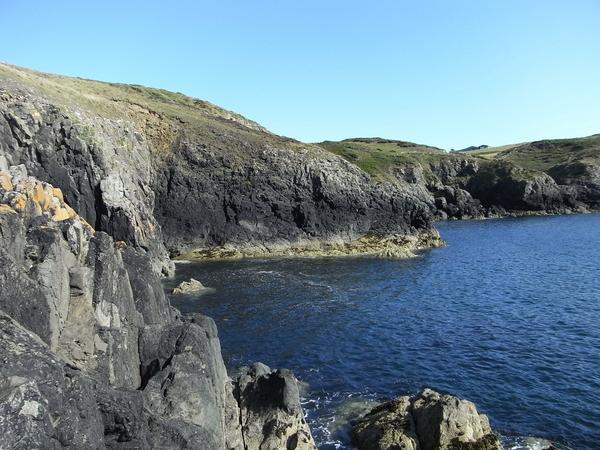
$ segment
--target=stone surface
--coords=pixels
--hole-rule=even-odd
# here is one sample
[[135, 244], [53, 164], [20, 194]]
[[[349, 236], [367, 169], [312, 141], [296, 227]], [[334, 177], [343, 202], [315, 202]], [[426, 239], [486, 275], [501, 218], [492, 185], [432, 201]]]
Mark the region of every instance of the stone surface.
[[492, 432], [487, 417], [479, 413], [472, 402], [449, 395], [443, 395], [428, 388], [413, 397], [401, 397], [376, 407], [354, 425], [352, 432], [353, 441], [360, 450], [501, 450], [498, 437]]
[[421, 448], [415, 430], [414, 420], [410, 412], [410, 401], [408, 397], [400, 397], [400, 398], [383, 404], [374, 408], [363, 418], [355, 425], [352, 431], [352, 437], [355, 444], [360, 450], [418, 450]]
[[316, 449], [310, 430], [306, 422], [299, 400], [298, 382], [291, 372], [284, 369], [272, 370], [266, 365], [258, 363], [251, 368], [242, 368], [236, 380], [234, 393], [237, 399], [240, 409], [240, 421], [245, 449], [274, 450], [278, 449], [301, 450]]
[[103, 440], [104, 430], [101, 417], [96, 407], [94, 385], [91, 379], [68, 365], [50, 352], [48, 346], [37, 337], [4, 313], [0, 312], [0, 402], [0, 428], [1, 444], [3, 448], [18, 449], [44, 448], [57, 449], [68, 447], [72, 448], [93, 449], [104, 448]]
[[148, 327], [143, 334], [140, 342], [144, 397], [145, 404], [148, 409], [168, 418], [182, 420], [197, 427], [207, 448], [224, 448], [225, 444], [224, 421], [225, 389], [228, 378], [220, 353], [220, 346], [214, 322], [210, 319], [202, 316], [196, 316], [191, 323], [177, 324], [158, 330], [153, 327]]

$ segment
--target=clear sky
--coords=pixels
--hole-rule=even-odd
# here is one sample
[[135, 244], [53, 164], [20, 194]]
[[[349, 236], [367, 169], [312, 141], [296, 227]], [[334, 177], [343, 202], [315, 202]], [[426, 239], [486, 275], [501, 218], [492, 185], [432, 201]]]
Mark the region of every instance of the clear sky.
[[277, 133], [310, 142], [360, 136], [381, 136], [452, 148], [483, 144], [497, 145], [542, 138], [571, 137], [600, 133], [600, 0], [435, 0], [357, 1], [352, 0], [190, 1], [85, 1], [0, 0], [0, 60], [44, 71], [110, 81], [137, 83], [177, 91], [210, 101], [255, 120]]

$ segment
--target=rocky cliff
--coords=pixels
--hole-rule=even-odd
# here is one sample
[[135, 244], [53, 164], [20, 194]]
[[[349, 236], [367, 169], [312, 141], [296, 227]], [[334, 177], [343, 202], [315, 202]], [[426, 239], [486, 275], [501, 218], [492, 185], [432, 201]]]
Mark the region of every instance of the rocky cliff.
[[413, 236], [422, 233], [426, 238], [418, 245], [427, 245], [435, 240], [431, 213], [421, 193], [395, 183], [377, 180], [347, 161], [316, 146], [273, 135], [255, 123], [203, 101], [170, 92], [138, 86], [112, 84], [44, 74], [0, 64], [0, 164], [9, 165], [25, 164], [29, 173], [62, 189], [66, 201], [95, 228], [148, 253], [156, 270], [169, 274], [174, 269], [168, 257], [194, 251], [199, 255], [219, 250], [258, 253], [282, 253], [287, 249], [318, 248], [321, 244], [334, 246], [341, 252], [347, 244], [366, 236]]
[[300, 406], [296, 379], [287, 371], [274, 371], [262, 365], [247, 370], [233, 381], [228, 377], [222, 358], [215, 324], [210, 318], [200, 315], [184, 318], [169, 304], [147, 252], [123, 241], [116, 241], [106, 232], [96, 230], [66, 203], [62, 190], [28, 175], [24, 164], [0, 172], [0, 359], [0, 447], [9, 449], [54, 448], [100, 449], [107, 448], [274, 449], [312, 449], [314, 444]]
[[454, 218], [495, 217], [510, 215], [581, 212], [590, 209], [597, 209], [600, 201], [600, 140], [596, 135], [588, 138], [552, 141], [543, 141], [500, 148], [475, 148], [469, 151], [448, 153], [436, 148], [400, 141], [375, 138], [367, 139], [350, 139], [339, 142], [326, 141], [319, 144], [328, 151], [339, 155], [371, 174], [374, 178], [387, 180], [419, 194], [437, 219]]

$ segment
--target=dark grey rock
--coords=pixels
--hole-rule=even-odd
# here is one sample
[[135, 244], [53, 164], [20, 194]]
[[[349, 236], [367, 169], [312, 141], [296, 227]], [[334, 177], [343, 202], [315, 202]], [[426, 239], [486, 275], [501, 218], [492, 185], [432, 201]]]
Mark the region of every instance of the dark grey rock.
[[46, 344], [7, 315], [0, 311], [0, 395], [0, 432], [3, 447], [14, 449], [49, 448], [62, 448], [66, 447], [86, 449], [104, 448], [102, 419], [96, 407], [94, 385], [91, 379], [70, 367], [51, 353]]
[[165, 294], [161, 281], [152, 270], [151, 260], [148, 254], [141, 249], [131, 246], [126, 246], [122, 252], [123, 261], [127, 270], [131, 286], [136, 308], [143, 316], [143, 320], [146, 325], [167, 324], [173, 321], [174, 319], [169, 301]]
[[244, 442], [247, 449], [275, 450], [280, 449], [316, 449], [310, 430], [306, 422], [299, 400], [299, 393], [297, 380], [290, 371], [284, 369], [272, 370], [266, 365], [258, 363], [250, 368], [246, 367], [241, 369], [240, 373], [236, 379], [234, 392], [240, 408], [240, 420]]
[[140, 341], [140, 351], [142, 366], [144, 400], [147, 409], [165, 418], [183, 421], [196, 427], [197, 438], [201, 438], [202, 448], [225, 448], [225, 420], [224, 413], [226, 390], [226, 385], [229, 381], [221, 355], [219, 342], [214, 323], [211, 319], [202, 317], [186, 323], [178, 323], [159, 329], [154, 326], [146, 327]]

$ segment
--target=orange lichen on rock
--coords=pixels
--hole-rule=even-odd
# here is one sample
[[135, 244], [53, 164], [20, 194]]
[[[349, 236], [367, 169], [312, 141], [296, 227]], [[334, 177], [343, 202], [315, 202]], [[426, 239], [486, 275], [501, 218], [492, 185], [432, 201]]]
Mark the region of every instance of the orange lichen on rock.
[[0, 195], [0, 201], [5, 203], [0, 205], [0, 212], [10, 212], [23, 214], [29, 217], [35, 217], [43, 215], [56, 222], [59, 222], [75, 218], [87, 229], [93, 234], [95, 230], [68, 205], [65, 203], [63, 194], [60, 188], [55, 188], [50, 184], [34, 179], [36, 178], [21, 175], [13, 176], [6, 172], [0, 172], [0, 181], [2, 189], [8, 193], [2, 197]]
[[62, 202], [64, 202], [64, 197], [61, 189], [59, 188], [52, 188], [52, 195], [56, 198], [60, 200]]
[[27, 198], [24, 194], [20, 193], [17, 193], [10, 201], [9, 205], [15, 210], [20, 211], [24, 211], [27, 205]]
[[10, 174], [9, 174], [5, 172], [0, 172], [0, 188], [1, 188], [6, 191], [11, 191], [13, 190], [13, 186]]
[[9, 213], [16, 214], [16, 211], [8, 205], [4, 204], [0, 204], [0, 213]]
[[64, 207], [61, 207], [54, 209], [54, 214], [53, 212], [52, 220], [57, 221], [63, 221], [71, 218], [76, 216], [77, 215], [73, 209], [65, 205]]
[[40, 205], [41, 210], [43, 211], [47, 210], [51, 203], [51, 188], [45, 189], [45, 186], [41, 183], [36, 183], [33, 187], [30, 197], [36, 202]]

